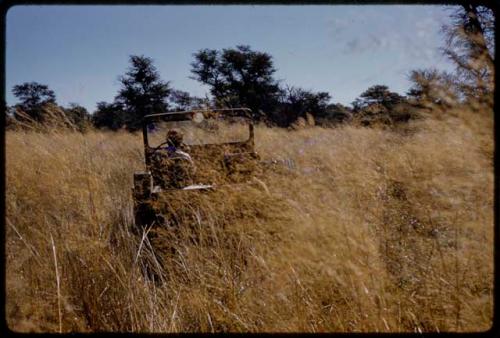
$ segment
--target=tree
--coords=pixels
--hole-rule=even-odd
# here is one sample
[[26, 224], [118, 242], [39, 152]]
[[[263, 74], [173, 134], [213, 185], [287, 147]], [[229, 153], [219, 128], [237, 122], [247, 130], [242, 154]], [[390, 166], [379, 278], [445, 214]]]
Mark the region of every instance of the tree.
[[273, 111], [278, 104], [280, 89], [277, 82], [273, 77], [275, 70], [271, 56], [266, 53], [254, 51], [248, 46], [238, 46], [234, 49], [224, 49], [220, 51], [208, 49], [201, 50], [194, 54], [195, 61], [191, 63], [193, 76], [192, 78], [210, 87], [210, 93], [214, 97], [216, 105], [222, 107], [233, 107], [244, 106], [250, 108], [254, 113], [254, 119], [264, 120], [264, 115]]
[[174, 110], [184, 110], [195, 109], [200, 108], [208, 104], [207, 100], [200, 98], [192, 96], [187, 92], [179, 90], [172, 90], [170, 96], [170, 100], [174, 105]]
[[352, 111], [350, 108], [339, 103], [335, 103], [333, 104], [329, 104], [326, 108], [325, 115], [319, 118], [316, 118], [317, 123], [321, 125], [330, 126], [328, 125], [333, 125], [347, 121], [351, 119], [352, 115]]
[[295, 87], [287, 87], [282, 90], [279, 108], [274, 111], [271, 115], [271, 121], [281, 126], [288, 126], [300, 117], [306, 118], [306, 114], [310, 114], [315, 118], [325, 118], [327, 115], [327, 109], [329, 101], [331, 97], [327, 92], [314, 92]]
[[413, 112], [410, 109], [407, 98], [389, 90], [387, 86], [383, 85], [376, 85], [370, 87], [359, 96], [353, 103], [353, 113], [352, 117], [363, 125], [382, 124], [394, 125], [395, 123], [406, 122], [414, 116]]
[[90, 120], [90, 116], [86, 108], [75, 103], [70, 103], [69, 108], [64, 108], [64, 112], [72, 124], [80, 131], [85, 131], [88, 126]]
[[465, 98], [472, 98], [482, 100], [492, 98], [492, 94], [494, 85], [494, 38], [495, 16], [494, 10], [484, 6], [479, 6], [475, 4], [466, 2], [456, 9], [455, 9], [451, 16], [452, 24], [443, 26], [443, 30], [446, 36], [446, 45], [443, 49], [444, 54], [456, 65], [456, 74], [461, 84], [460, 89]]
[[376, 85], [370, 87], [359, 96], [353, 103], [354, 110], [357, 111], [362, 110], [362, 109], [374, 104], [378, 104], [384, 107], [389, 110], [397, 104], [402, 102], [405, 98], [397, 93], [389, 91], [388, 86], [382, 85]]
[[141, 122], [144, 115], [155, 113], [162, 113], [168, 111], [168, 97], [171, 91], [168, 82], [163, 82], [160, 78], [159, 73], [154, 65], [152, 59], [144, 56], [134, 56], [133, 54], [130, 58], [130, 67], [124, 76], [120, 76], [121, 88], [115, 99], [116, 103], [121, 106], [125, 114], [123, 120], [128, 130], [133, 131], [137, 130], [141, 128]]
[[450, 107], [458, 102], [460, 93], [458, 88], [460, 85], [457, 81], [456, 77], [446, 72], [441, 72], [436, 69], [421, 69], [417, 70], [413, 70], [410, 74], [409, 79], [412, 83], [412, 85], [408, 91], [407, 94], [413, 105], [420, 107], [430, 107], [432, 105], [438, 105], [446, 107]]
[[92, 123], [96, 128], [103, 129], [107, 129], [115, 131], [123, 127], [125, 123], [125, 114], [121, 106], [117, 103], [113, 103], [99, 102], [97, 105], [97, 110], [93, 114], [91, 118]]
[[[20, 85], [15, 85], [12, 91], [14, 95], [20, 102], [14, 107], [21, 110], [31, 118], [38, 122], [42, 122], [44, 117], [43, 109], [42, 108], [49, 103], [56, 104], [56, 98], [54, 92], [46, 85], [35, 82], [27, 82]], [[22, 119], [22, 116], [15, 114], [15, 118]]]

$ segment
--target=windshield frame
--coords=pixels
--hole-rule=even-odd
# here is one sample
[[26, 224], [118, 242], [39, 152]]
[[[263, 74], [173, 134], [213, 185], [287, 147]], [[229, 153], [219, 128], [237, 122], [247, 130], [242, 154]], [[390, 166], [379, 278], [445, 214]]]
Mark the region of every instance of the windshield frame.
[[[252, 111], [248, 108], [224, 108], [220, 109], [201, 109], [171, 112], [145, 115], [143, 118], [142, 129], [146, 166], [150, 166], [150, 158], [151, 152], [154, 148], [150, 146], [148, 134], [149, 133], [148, 126], [151, 122], [158, 121], [170, 122], [177, 121], [192, 121], [195, 114], [198, 113], [202, 113], [205, 118], [213, 118], [214, 115], [218, 116], [221, 112], [223, 117], [225, 115], [231, 117], [235, 116], [244, 118], [244, 119], [248, 126], [249, 130], [249, 137], [246, 141], [238, 142], [230, 142], [222, 143], [220, 144], [241, 143], [254, 143], [254, 127], [252, 119]], [[209, 145], [207, 143], [200, 145]], [[240, 114], [233, 114], [238, 113]]]

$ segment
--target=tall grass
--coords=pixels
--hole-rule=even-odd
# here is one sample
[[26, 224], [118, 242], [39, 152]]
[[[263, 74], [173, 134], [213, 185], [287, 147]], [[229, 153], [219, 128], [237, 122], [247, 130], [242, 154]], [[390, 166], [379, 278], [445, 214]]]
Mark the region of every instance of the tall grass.
[[92, 131], [82, 134], [63, 129], [44, 131], [7, 131], [6, 136], [6, 244], [7, 322], [14, 331], [132, 331], [149, 332], [210, 331], [306, 332], [485, 331], [492, 325], [493, 254], [493, 125], [491, 112], [458, 109], [412, 122], [404, 131], [348, 125], [332, 129], [314, 128], [292, 131], [261, 127], [256, 129], [256, 147], [262, 158], [294, 158], [297, 169], [269, 172], [248, 186], [229, 188], [188, 198], [181, 207], [183, 228], [174, 236], [166, 229], [147, 229], [140, 235], [134, 235], [131, 191], [133, 171], [143, 169], [141, 135]]

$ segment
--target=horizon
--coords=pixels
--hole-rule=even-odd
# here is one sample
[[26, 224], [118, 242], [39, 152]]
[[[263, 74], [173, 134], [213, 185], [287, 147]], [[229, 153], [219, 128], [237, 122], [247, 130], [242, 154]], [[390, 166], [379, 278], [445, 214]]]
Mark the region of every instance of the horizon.
[[408, 75], [411, 70], [423, 68], [452, 69], [451, 63], [441, 54], [440, 49], [444, 43], [440, 30], [442, 25], [450, 21], [446, 7], [437, 5], [176, 5], [113, 6], [24, 5], [12, 7], [7, 13], [6, 42], [6, 99], [8, 106], [17, 103], [11, 89], [14, 85], [33, 81], [48, 85], [55, 93], [57, 102], [64, 106], [75, 103], [85, 107], [91, 114], [99, 101], [112, 102], [119, 88], [118, 77], [126, 72], [130, 55], [143, 55], [152, 58], [162, 79], [169, 82], [173, 89], [182, 90], [200, 98], [210, 93], [207, 87], [190, 78], [190, 64], [194, 59], [192, 54], [203, 48], [215, 49], [233, 48], [237, 45], [249, 45], [254, 50], [271, 54], [276, 71], [274, 77], [284, 84], [309, 90], [329, 92], [332, 103], [340, 103], [348, 106], [368, 87], [379, 84], [388, 86], [390, 90], [405, 95], [410, 86]]

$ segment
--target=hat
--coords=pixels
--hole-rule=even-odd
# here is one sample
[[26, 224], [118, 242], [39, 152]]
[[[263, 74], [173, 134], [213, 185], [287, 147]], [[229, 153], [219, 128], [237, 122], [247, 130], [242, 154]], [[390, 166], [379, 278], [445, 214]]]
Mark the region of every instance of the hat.
[[183, 141], [183, 135], [179, 132], [175, 130], [171, 129], [173, 130], [168, 130], [168, 131], [166, 135], [166, 141], [170, 144], [176, 147], [177, 147], [181, 145]]

